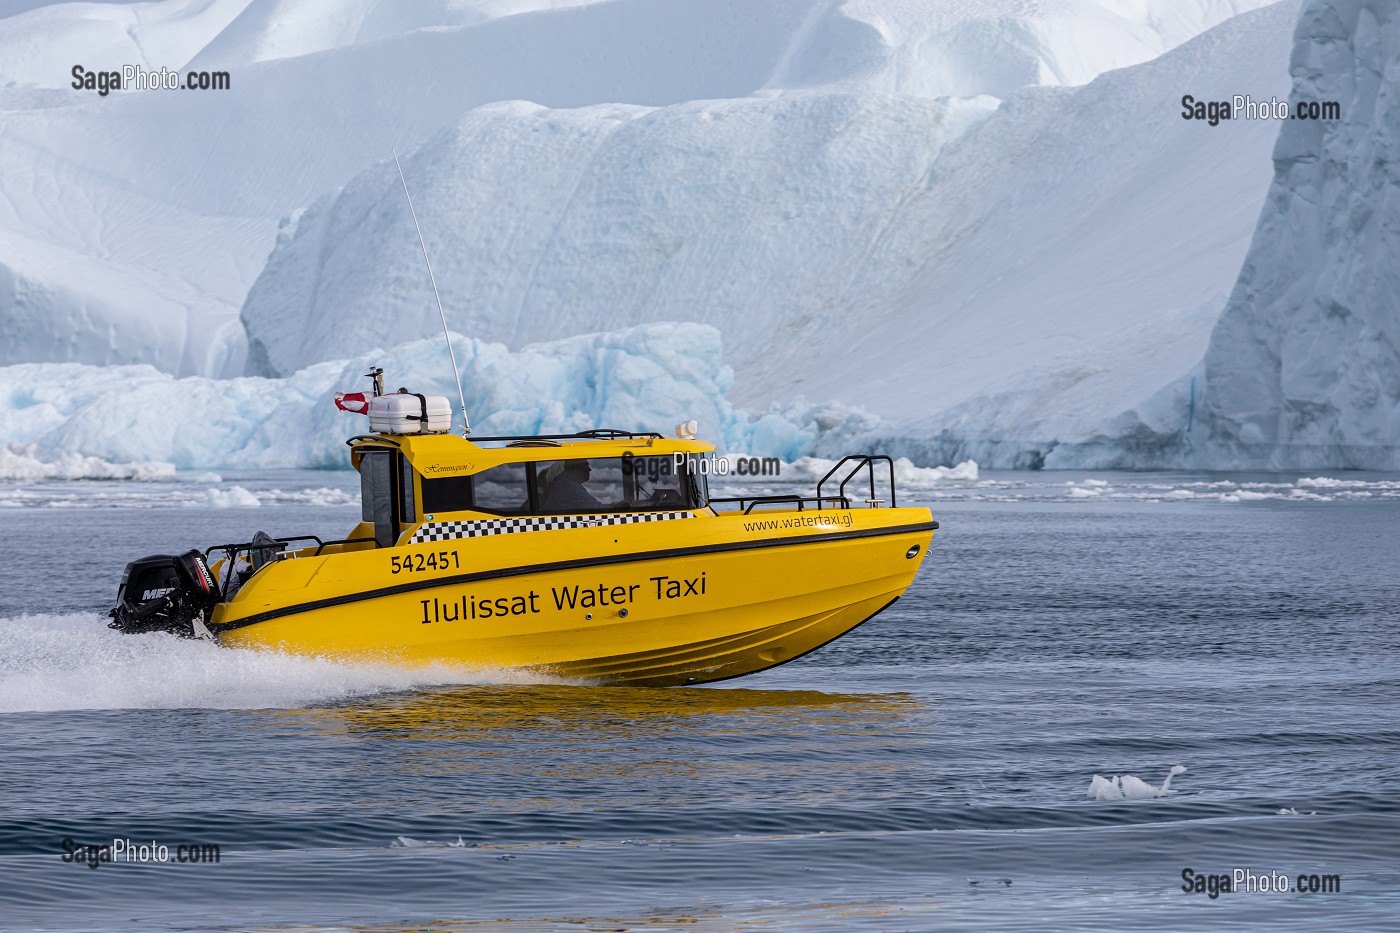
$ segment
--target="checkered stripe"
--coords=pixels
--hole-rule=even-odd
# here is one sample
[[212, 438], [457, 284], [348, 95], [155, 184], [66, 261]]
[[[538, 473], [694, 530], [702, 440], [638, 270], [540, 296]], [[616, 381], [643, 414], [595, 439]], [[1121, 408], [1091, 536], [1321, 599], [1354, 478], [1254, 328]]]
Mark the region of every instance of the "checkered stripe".
[[687, 511], [598, 515], [558, 515], [500, 519], [439, 522], [426, 522], [418, 528], [408, 543], [416, 543], [537, 531], [661, 521], [694, 517], [694, 513]]

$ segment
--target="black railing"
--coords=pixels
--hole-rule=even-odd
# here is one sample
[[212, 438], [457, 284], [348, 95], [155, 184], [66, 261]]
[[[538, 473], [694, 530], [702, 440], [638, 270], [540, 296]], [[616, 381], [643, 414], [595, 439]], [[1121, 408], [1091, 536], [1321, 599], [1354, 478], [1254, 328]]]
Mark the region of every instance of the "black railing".
[[[897, 507], [893, 462], [890, 457], [882, 455], [851, 455], [843, 458], [818, 481], [816, 495], [798, 495], [794, 494], [715, 497], [709, 500], [711, 505], [734, 505], [746, 515], [756, 508], [795, 505], [799, 512], [811, 507], [819, 511], [826, 509], [850, 509], [852, 504], [847, 488], [861, 472], [865, 472], [868, 483], [868, 497], [864, 500], [869, 507], [877, 507], [885, 500], [878, 498], [875, 477], [875, 463], [883, 462], [887, 466], [890, 507]], [[835, 481], [849, 463], [851, 467], [841, 476], [836, 494], [826, 493], [826, 487]]]
[[760, 496], [715, 497], [708, 500], [712, 506], [717, 503], [735, 503], [744, 514], [748, 514], [758, 507], [796, 503], [798, 511], [802, 511], [811, 504], [821, 511], [823, 501], [836, 504], [833, 508], [849, 508], [849, 503], [838, 496], [821, 497], [817, 496], [783, 495], [762, 495]]
[[[207, 563], [215, 552], [224, 554], [226, 561], [220, 591], [221, 598], [225, 598], [233, 576], [233, 568], [239, 554], [246, 553], [253, 572], [278, 559], [286, 550], [288, 544], [299, 541], [314, 542], [317, 546], [312, 556], [319, 556], [326, 547], [347, 544], [375, 542], [374, 537], [349, 538], [325, 542], [317, 535], [302, 535], [269, 539], [264, 541], [214, 545], [203, 551]], [[254, 552], [268, 552], [266, 556], [255, 561]]]
[[884, 462], [888, 468], [890, 507], [897, 507], [893, 462], [888, 455], [867, 455], [849, 455], [843, 458], [817, 483], [817, 499], [823, 499], [823, 487], [834, 478], [846, 463], [854, 462], [854, 465], [841, 481], [838, 492], [838, 498], [849, 503], [845, 488], [864, 467], [869, 481], [869, 496], [865, 502], [873, 507], [881, 501], [877, 498], [874, 476], [874, 464], [878, 461]]
[[594, 429], [585, 431], [563, 434], [550, 434], [467, 437], [472, 443], [479, 444], [489, 442], [515, 442], [576, 440], [664, 439], [664, 435], [654, 432], [639, 432], [610, 429]]

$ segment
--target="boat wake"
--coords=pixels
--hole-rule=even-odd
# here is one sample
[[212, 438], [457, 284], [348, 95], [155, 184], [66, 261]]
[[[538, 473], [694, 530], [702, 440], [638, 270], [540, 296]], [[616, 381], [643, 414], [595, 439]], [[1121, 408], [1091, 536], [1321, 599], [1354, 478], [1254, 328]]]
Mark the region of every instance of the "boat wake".
[[0, 619], [0, 712], [100, 709], [249, 709], [296, 708], [451, 684], [570, 684], [578, 682], [515, 670], [465, 669], [443, 664], [409, 668], [383, 663], [355, 663], [261, 651], [232, 650], [164, 634], [126, 635], [106, 628], [104, 617], [87, 613], [29, 614]]

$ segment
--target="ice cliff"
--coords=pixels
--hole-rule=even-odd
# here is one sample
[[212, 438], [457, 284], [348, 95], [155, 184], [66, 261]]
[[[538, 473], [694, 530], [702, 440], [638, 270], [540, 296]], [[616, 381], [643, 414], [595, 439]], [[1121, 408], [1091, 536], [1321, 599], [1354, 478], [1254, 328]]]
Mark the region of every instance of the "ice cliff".
[[[1342, 109], [1340, 121], [1287, 120], [1281, 124], [1273, 150], [1273, 178], [1240, 271], [1200, 357], [1190, 366], [1182, 344], [1138, 342], [1142, 379], [1110, 385], [1101, 378], [1132, 360], [1131, 350], [1095, 365], [1090, 340], [1069, 355], [1064, 386], [1097, 384], [1093, 399], [1068, 392], [985, 394], [927, 420], [929, 432], [921, 437], [902, 426], [869, 439], [928, 461], [970, 456], [987, 466], [1243, 469], [1400, 469], [1400, 7], [1390, 0], [1310, 0], [1303, 7], [1292, 39], [1290, 103], [1337, 101]], [[1144, 390], [1174, 367], [1179, 373], [1155, 393]], [[1200, 332], [1198, 323], [1183, 322], [1178, 337]], [[1223, 177], [1205, 166], [1198, 179]]]
[[1311, 0], [1302, 12], [1292, 61], [1293, 101], [1339, 101], [1343, 118], [1338, 122], [1289, 121], [1282, 127], [1274, 153], [1275, 176], [1240, 278], [1213, 333], [1205, 359], [1200, 420], [1187, 439], [1197, 450], [1184, 452], [1182, 459], [1288, 469], [1315, 465], [1400, 470], [1400, 6], [1392, 0]]

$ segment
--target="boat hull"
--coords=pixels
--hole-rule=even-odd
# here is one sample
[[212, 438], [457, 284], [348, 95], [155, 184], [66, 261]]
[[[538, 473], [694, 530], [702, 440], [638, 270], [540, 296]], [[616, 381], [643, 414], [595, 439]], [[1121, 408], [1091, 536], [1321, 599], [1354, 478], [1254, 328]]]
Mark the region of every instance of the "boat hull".
[[934, 525], [925, 509], [850, 510], [816, 519], [802, 513], [710, 516], [626, 528], [604, 527], [444, 541], [282, 561], [259, 572], [231, 603], [217, 607], [210, 627], [223, 645], [416, 665], [443, 663], [478, 669], [521, 669], [602, 683], [665, 686], [710, 682], [748, 674], [790, 661], [840, 636], [886, 607], [907, 589], [928, 550]]

